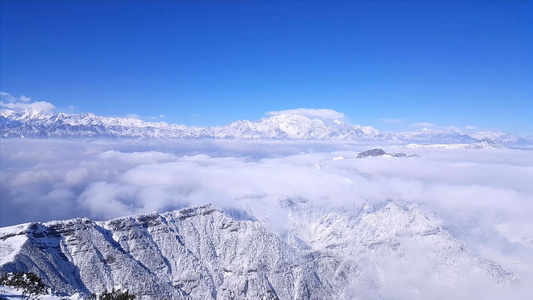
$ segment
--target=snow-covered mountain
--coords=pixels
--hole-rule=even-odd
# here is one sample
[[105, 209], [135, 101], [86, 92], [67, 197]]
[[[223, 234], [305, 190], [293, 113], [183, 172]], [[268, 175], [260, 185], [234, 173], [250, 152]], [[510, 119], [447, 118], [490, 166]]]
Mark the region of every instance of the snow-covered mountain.
[[452, 129], [446, 130], [432, 130], [425, 128], [423, 130], [416, 132], [407, 132], [399, 133], [395, 134], [395, 138], [399, 140], [407, 142], [428, 143], [442, 143], [446, 144], [457, 143], [471, 143], [476, 142], [479, 140], [467, 134]]
[[104, 117], [91, 114], [75, 114], [71, 115], [62, 113], [58, 114], [42, 114], [32, 110], [28, 110], [21, 113], [9, 110], [0, 110], [0, 121], [2, 137], [6, 138], [13, 137], [21, 137], [44, 138], [54, 137], [63, 138], [138, 138], [175, 138], [200, 136], [204, 133], [201, 128], [188, 127], [181, 125], [171, 125], [161, 122], [145, 122], [141, 120], [130, 118], [122, 118]]
[[510, 133], [506, 133], [497, 131], [482, 131], [484, 132], [479, 132], [469, 135], [476, 139], [483, 140], [488, 139], [500, 144], [506, 145], [517, 144], [531, 144], [533, 138], [525, 137]]
[[262, 119], [256, 122], [246, 121], [237, 121], [221, 127], [214, 127], [214, 137], [219, 138], [256, 139], [287, 139], [310, 140], [322, 140], [326, 139], [341, 140], [381, 140], [387, 138], [387, 135], [369, 126], [364, 127], [357, 125], [350, 125], [339, 120], [335, 120], [315, 118], [299, 115], [276, 115], [271, 117]]
[[102, 117], [90, 114], [69, 115], [65, 114], [45, 115], [30, 110], [20, 113], [3, 109], [0, 113], [1, 136], [5, 138], [14, 137], [60, 137], [64, 138], [79, 137], [156, 138], [188, 138], [253, 139], [339, 139], [358, 140], [383, 139], [387, 136], [370, 127], [354, 126], [338, 120], [326, 120], [318, 118], [313, 119], [299, 115], [278, 115], [255, 122], [247, 121], [237, 121], [224, 126], [206, 127], [189, 127], [182, 125], [169, 124], [162, 122], [145, 122], [137, 119], [125, 118]]
[[280, 202], [288, 223], [284, 231], [276, 232], [253, 216], [251, 211], [224, 211], [209, 205], [160, 214], [139, 215], [106, 221], [83, 219], [24, 224], [0, 229], [0, 272], [31, 271], [41, 276], [44, 283], [52, 288], [54, 292], [65, 295], [99, 293], [119, 286], [146, 299], [323, 299], [389, 299], [400, 294], [409, 299], [426, 299], [440, 289], [449, 292], [440, 296], [451, 296], [450, 291], [462, 284], [488, 284], [482, 288], [503, 289], [519, 281], [517, 276], [504, 270], [495, 263], [475, 255], [449, 233], [435, 216], [416, 205], [389, 202], [364, 206], [352, 209], [315, 207], [299, 198]]
[[454, 130], [424, 130], [416, 132], [386, 133], [369, 126], [351, 125], [339, 120], [305, 116], [301, 115], [276, 115], [254, 122], [246, 120], [237, 121], [224, 126], [204, 127], [192, 127], [161, 122], [147, 122], [137, 119], [127, 118], [105, 117], [89, 114], [43, 114], [33, 110], [28, 110], [21, 112], [4, 109], [0, 111], [0, 134], [2, 138], [102, 138], [169, 139], [213, 138], [220, 139], [246, 139], [259, 140], [278, 139], [301, 140], [338, 140], [369, 141], [376, 142], [385, 141], [430, 144], [471, 144], [483, 139], [489, 138], [502, 145], [512, 145], [533, 144], [533, 139], [499, 132], [484, 132], [470, 135]]

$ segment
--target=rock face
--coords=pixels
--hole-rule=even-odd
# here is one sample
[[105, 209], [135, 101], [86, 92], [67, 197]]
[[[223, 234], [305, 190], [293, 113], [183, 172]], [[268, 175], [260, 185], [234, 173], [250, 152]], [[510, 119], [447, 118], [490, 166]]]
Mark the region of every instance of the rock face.
[[382, 156], [387, 154], [384, 150], [380, 149], [372, 149], [359, 153], [357, 156], [357, 158], [371, 157]]
[[[507, 285], [516, 280], [516, 276], [503, 270], [500, 266], [471, 253], [447, 231], [443, 229], [436, 218], [416, 206], [390, 202], [364, 206], [355, 211], [342, 209], [317, 208], [304, 201], [288, 200], [281, 203], [288, 216], [287, 231], [275, 233], [263, 224], [244, 214], [231, 213], [234, 217], [209, 205], [160, 214], [139, 215], [102, 222], [80, 219], [42, 223], [32, 223], [0, 229], [1, 272], [31, 271], [40, 275], [45, 283], [56, 292], [69, 295], [78, 292], [86, 294], [97, 293], [120, 286], [145, 299], [351, 299], [359, 297], [367, 299], [380, 299], [387, 296], [387, 288], [391, 283], [402, 284], [397, 272], [420, 273], [420, 280], [436, 280], [452, 286], [474, 274], [486, 279], [492, 285]], [[425, 250], [422, 254], [411, 249], [418, 247]], [[414, 289], [412, 296], [419, 295], [421, 291]]]
[[380, 149], [372, 149], [359, 153], [356, 158], [376, 157], [388, 156], [391, 157], [420, 157], [416, 154], [413, 154], [409, 155], [402, 153], [386, 153], [384, 150]]
[[160, 215], [143, 215], [104, 222], [96, 222], [86, 219], [76, 219], [68, 221], [30, 224], [23, 231], [0, 236], [5, 243], [12, 237], [22, 235], [27, 237], [27, 241], [20, 248], [14, 260], [3, 265], [2, 272], [29, 270], [42, 276], [45, 283], [63, 294], [99, 292], [109, 290], [118, 285], [148, 299], [221, 299], [304, 298], [304, 294], [312, 290], [315, 299], [324, 298], [330, 291], [321, 284], [310, 268], [303, 268], [298, 265], [298, 258], [295, 251], [289, 247], [276, 235], [268, 231], [255, 221], [237, 221], [211, 206], [203, 206]]

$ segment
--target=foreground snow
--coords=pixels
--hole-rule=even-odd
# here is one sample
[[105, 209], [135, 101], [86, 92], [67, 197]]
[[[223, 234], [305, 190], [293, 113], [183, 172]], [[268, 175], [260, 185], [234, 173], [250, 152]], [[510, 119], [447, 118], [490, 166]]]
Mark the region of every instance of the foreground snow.
[[[3, 286], [0, 285], [0, 298], [7, 300], [13, 300], [28, 299], [24, 298], [23, 291], [9, 287]], [[85, 298], [82, 295], [76, 294], [69, 296], [59, 296], [48, 294], [44, 295], [34, 295], [29, 299], [50, 300], [80, 300]]]
[[487, 291], [504, 294], [520, 281], [517, 276], [504, 270], [498, 265], [471, 252], [442, 227], [441, 222], [429, 212], [417, 205], [389, 202], [378, 204], [369, 204], [351, 210], [329, 207], [316, 207], [301, 199], [289, 199], [280, 203], [287, 215], [287, 230], [275, 232], [253, 216], [255, 208], [251, 202], [249, 211], [224, 211], [210, 205], [190, 208], [162, 214], [137, 215], [101, 222], [83, 219], [37, 223], [22, 227], [9, 227], [0, 229], [0, 239], [7, 243], [20, 243], [20, 235], [27, 239], [22, 246], [12, 247], [13, 252], [5, 251], [12, 259], [1, 266], [3, 272], [26, 270], [39, 274], [53, 291], [63, 295], [99, 293], [119, 285], [145, 299], [227, 299], [231, 298], [248, 299], [349, 299], [384, 299], [398, 298], [421, 299], [446, 299], [466, 296], [462, 287], [468, 285], [482, 295]]

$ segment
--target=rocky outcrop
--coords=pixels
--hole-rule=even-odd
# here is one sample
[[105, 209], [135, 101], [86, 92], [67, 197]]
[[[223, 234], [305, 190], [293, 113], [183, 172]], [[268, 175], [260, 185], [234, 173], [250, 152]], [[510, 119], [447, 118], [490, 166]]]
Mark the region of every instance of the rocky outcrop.
[[359, 153], [356, 157], [356, 158], [377, 157], [381, 157], [385, 156], [392, 157], [420, 157], [416, 154], [413, 154], [409, 155], [402, 153], [386, 153], [384, 150], [380, 149], [372, 149]]

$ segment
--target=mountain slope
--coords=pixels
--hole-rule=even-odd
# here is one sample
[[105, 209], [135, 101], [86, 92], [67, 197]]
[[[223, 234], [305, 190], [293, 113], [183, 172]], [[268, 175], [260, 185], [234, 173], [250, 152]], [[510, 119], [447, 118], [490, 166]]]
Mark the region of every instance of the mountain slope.
[[[139, 215], [102, 222], [80, 219], [27, 224], [0, 229], [1, 272], [31, 271], [40, 275], [45, 283], [61, 294], [86, 293], [97, 293], [119, 286], [147, 299], [232, 299], [352, 299], [357, 296], [366, 299], [389, 298], [390, 287], [407, 283], [397, 272], [412, 274], [415, 285], [397, 292], [407, 293], [412, 298], [424, 299], [424, 287], [430, 282], [439, 282], [440, 287], [451, 288], [473, 276], [481, 279], [489, 286], [507, 286], [518, 279], [494, 263], [474, 255], [442, 228], [438, 220], [416, 206], [390, 202], [376, 205], [367, 205], [355, 211], [336, 208], [317, 208], [302, 200], [287, 200], [281, 204], [288, 217], [287, 231], [281, 234], [272, 232], [269, 227], [242, 213], [233, 213], [234, 217], [209, 205], [160, 214]], [[424, 259], [420, 258], [420, 249], [424, 249]]]
[[[300, 270], [296, 266], [295, 252], [285, 245], [278, 237], [252, 221], [235, 221], [225, 214], [209, 205], [160, 215], [145, 215], [118, 219], [107, 222], [94, 222], [87, 219], [78, 219], [62, 222], [52, 222], [44, 224], [30, 224], [16, 235], [25, 235], [28, 239], [18, 250], [15, 260], [3, 265], [2, 271], [14, 271], [27, 269], [42, 275], [46, 284], [53, 286], [55, 290], [64, 294], [98, 292], [109, 290], [118, 285], [151, 299], [158, 299], [169, 297], [173, 299], [227, 299], [232, 297], [258, 299], [274, 295], [284, 299], [297, 297], [308, 286], [312, 286], [317, 299], [326, 297], [326, 290], [308, 270]], [[0, 239], [5, 241], [14, 237], [3, 235]], [[301, 286], [296, 290], [295, 283]]]

